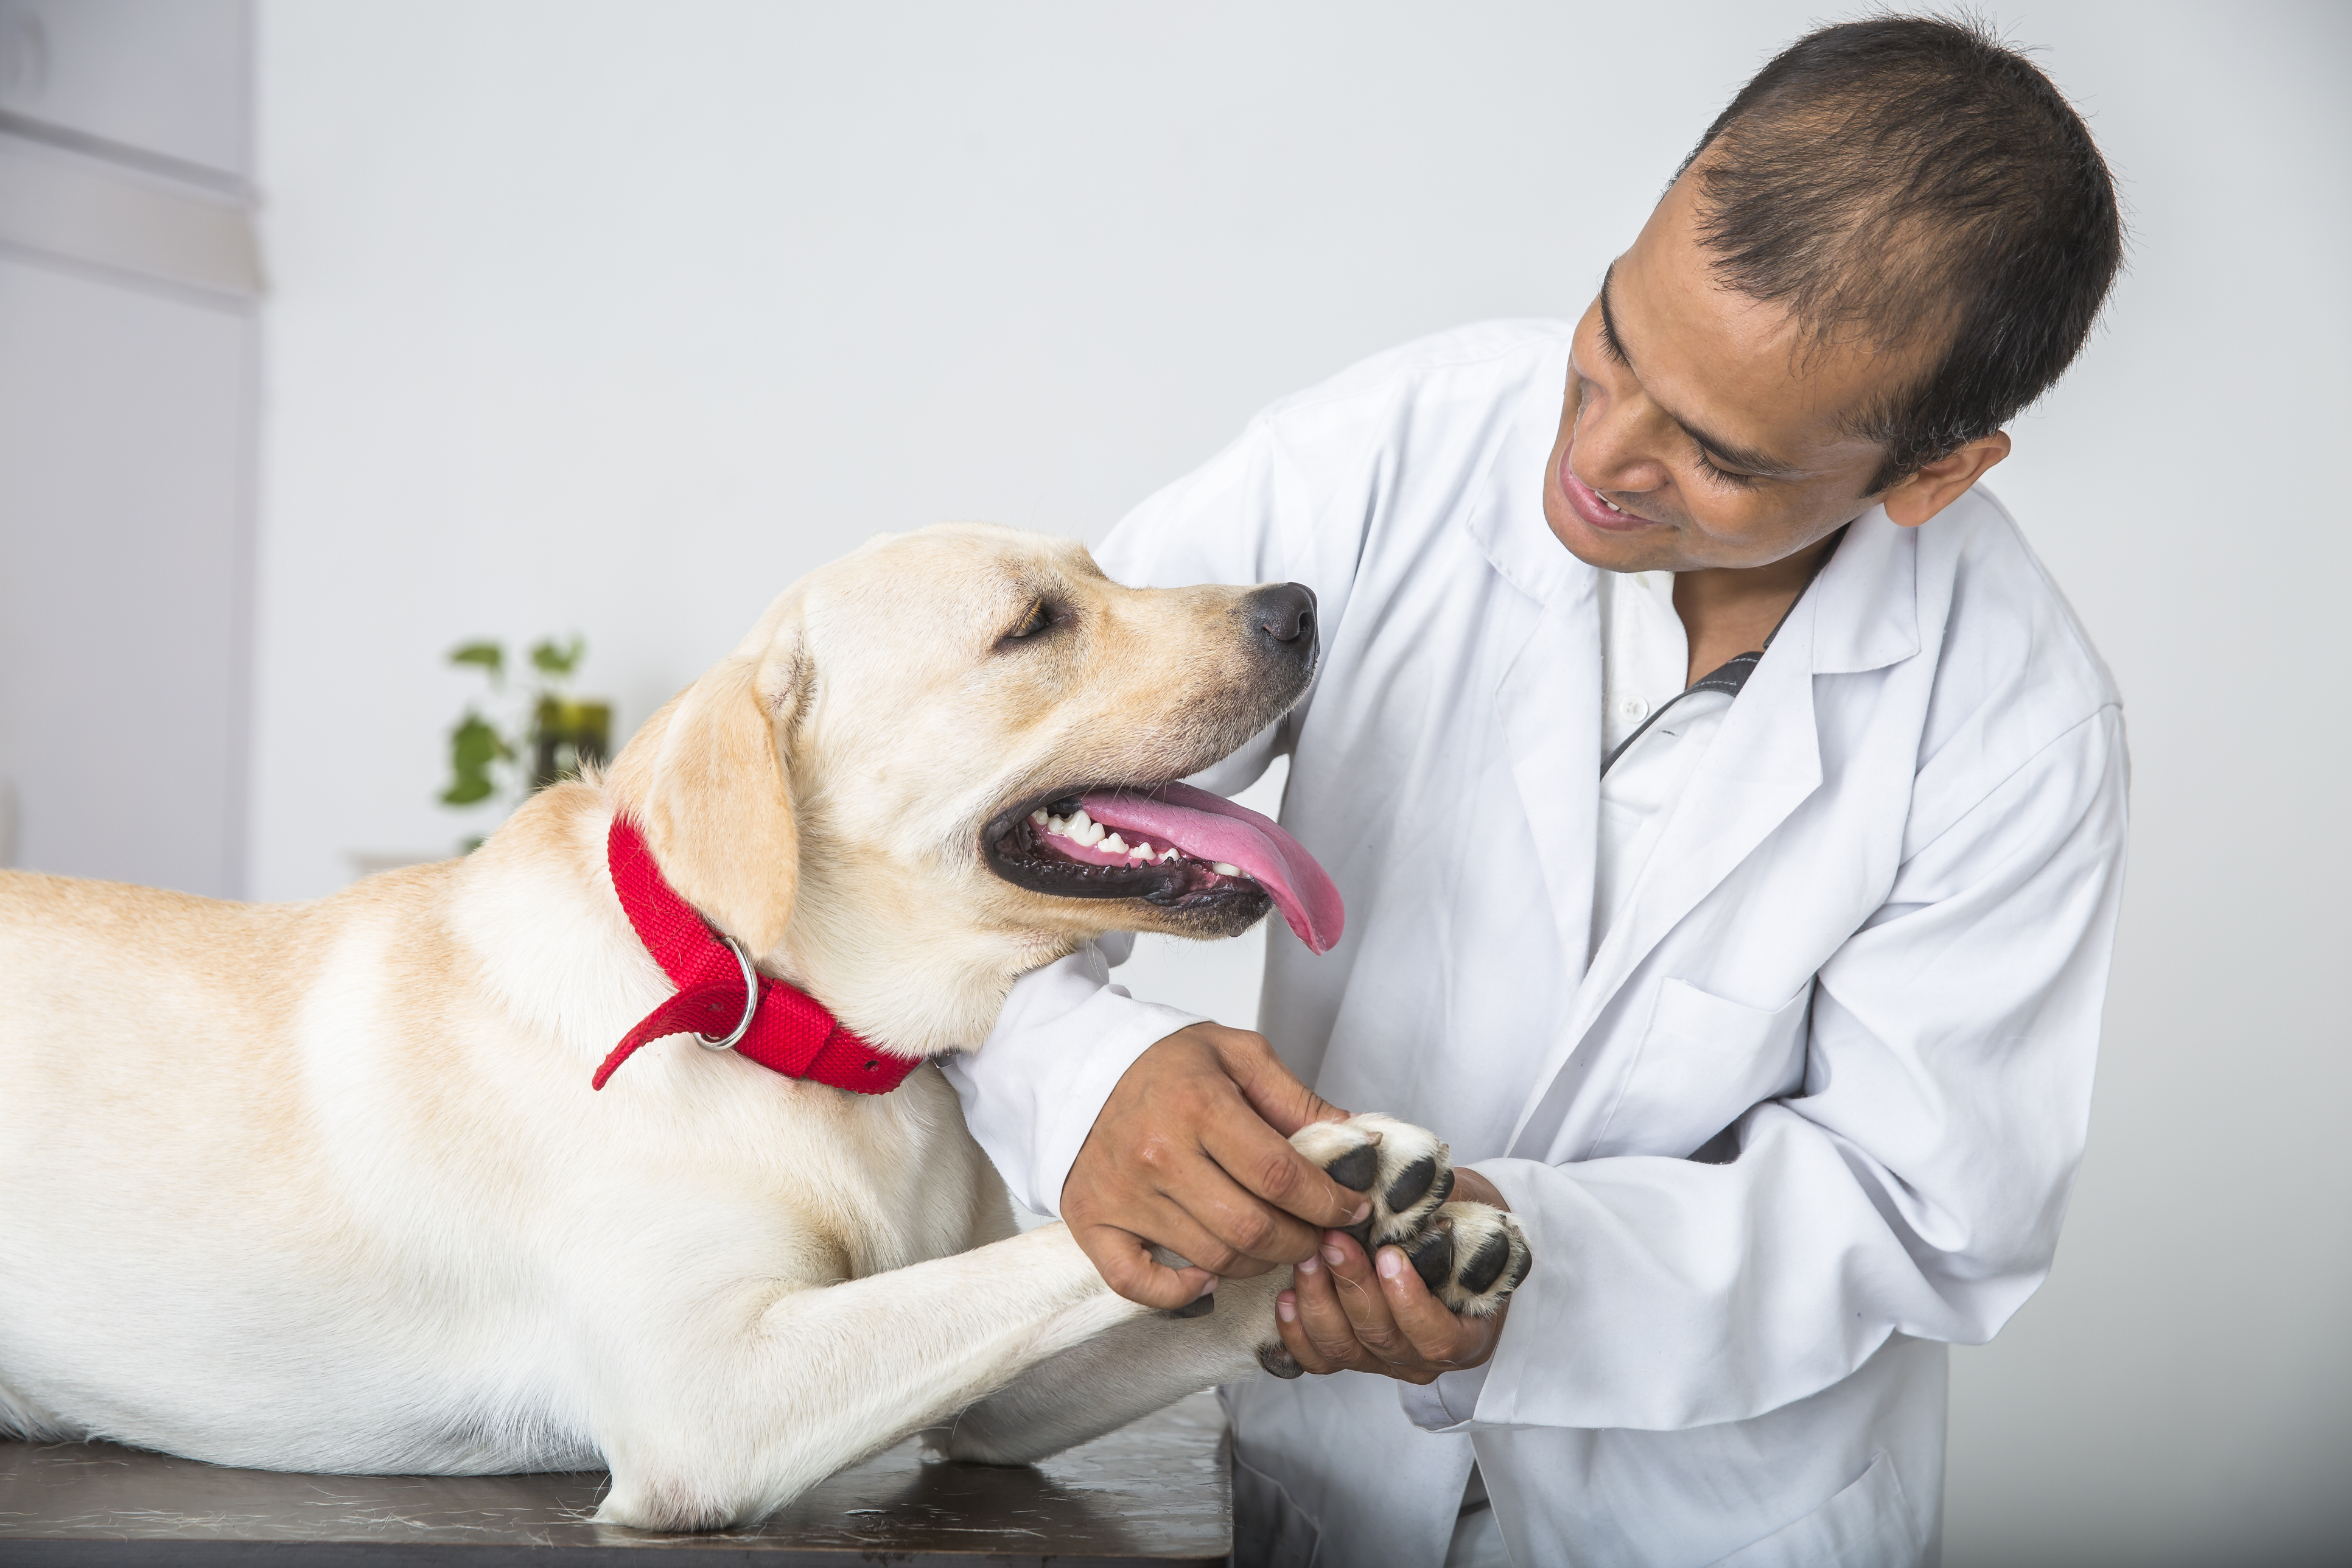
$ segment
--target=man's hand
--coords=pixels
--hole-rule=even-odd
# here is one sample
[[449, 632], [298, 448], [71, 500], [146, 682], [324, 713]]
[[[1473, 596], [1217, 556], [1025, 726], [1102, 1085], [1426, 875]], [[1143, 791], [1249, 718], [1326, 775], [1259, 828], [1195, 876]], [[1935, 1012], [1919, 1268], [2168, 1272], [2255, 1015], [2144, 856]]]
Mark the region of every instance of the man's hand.
[[[1244, 1277], [1314, 1257], [1322, 1229], [1353, 1223], [1369, 1210], [1365, 1197], [1339, 1184], [1289, 1145], [1287, 1136], [1309, 1122], [1345, 1119], [1286, 1069], [1260, 1035], [1202, 1022], [1157, 1042], [1129, 1067], [1107, 1101], [1066, 1181], [1060, 1206], [1073, 1235], [1113, 1290], [1132, 1301], [1166, 1310], [1185, 1306], [1213, 1288], [1216, 1276]], [[1173, 1269], [1152, 1258], [1153, 1243], [1181, 1256], [1193, 1266]]]
[[[1303, 1369], [1317, 1375], [1353, 1369], [1423, 1385], [1446, 1372], [1475, 1368], [1491, 1357], [1508, 1308], [1485, 1318], [1458, 1317], [1433, 1297], [1399, 1247], [1391, 1246], [1370, 1259], [1353, 1238], [1335, 1229], [1325, 1236], [1318, 1254], [1295, 1265], [1293, 1288], [1277, 1297], [1276, 1313], [1282, 1342]], [[1508, 1209], [1499, 1192], [1475, 1171], [1458, 1169], [1453, 1197]]]

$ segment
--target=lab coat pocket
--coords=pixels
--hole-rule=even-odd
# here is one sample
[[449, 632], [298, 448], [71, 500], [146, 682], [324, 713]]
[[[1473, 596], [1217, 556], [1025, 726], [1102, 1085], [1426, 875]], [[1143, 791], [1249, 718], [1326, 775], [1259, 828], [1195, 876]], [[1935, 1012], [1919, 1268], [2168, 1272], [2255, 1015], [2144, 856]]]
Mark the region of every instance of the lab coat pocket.
[[1653, 1016], [1611, 1113], [1593, 1146], [1591, 1157], [1645, 1154], [1687, 1157], [1757, 1103], [1796, 1090], [1802, 1083], [1811, 982], [1776, 1007], [1758, 1008], [1726, 1000], [1679, 979], [1663, 981]]
[[1767, 1536], [1717, 1560], [1710, 1568], [1915, 1568], [1924, 1557], [1901, 1484], [1888, 1454], [1878, 1449], [1864, 1474], [1812, 1511]]

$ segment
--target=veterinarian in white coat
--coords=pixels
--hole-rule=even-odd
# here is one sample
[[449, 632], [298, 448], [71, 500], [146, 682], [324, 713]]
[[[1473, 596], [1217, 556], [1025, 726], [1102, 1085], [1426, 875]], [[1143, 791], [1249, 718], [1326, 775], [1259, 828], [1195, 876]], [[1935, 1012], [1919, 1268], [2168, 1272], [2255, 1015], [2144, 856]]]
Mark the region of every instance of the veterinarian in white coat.
[[[1522, 1221], [1536, 1259], [1482, 1365], [1433, 1378], [1264, 1377], [1230, 1390], [1245, 1561], [1363, 1564], [1891, 1564], [1931, 1560], [1939, 1539], [1948, 1343], [1989, 1340], [2045, 1276], [2083, 1142], [2122, 868], [2126, 761], [2115, 686], [2008, 512], [1976, 487], [1915, 528], [1872, 505], [1831, 539], [1742, 689], [1689, 697], [1625, 744], [1686, 682], [1670, 573], [1604, 573], [1571, 553], [1546, 509], [1548, 467], [1579, 462], [1563, 430], [1593, 351], [1589, 321], [1475, 326], [1391, 352], [1266, 411], [1227, 452], [1130, 514], [1097, 554], [1114, 579], [1143, 584], [1297, 580], [1318, 595], [1325, 664], [1307, 701], [1200, 784], [1230, 794], [1288, 754], [1284, 822], [1330, 871], [1348, 900], [1347, 936], [1324, 958], [1272, 931], [1260, 1024], [1290, 1068], [1336, 1105], [1391, 1112], [1436, 1130]], [[1024, 978], [983, 1050], [952, 1069], [973, 1130], [1029, 1206], [1055, 1211], [1081, 1147], [1128, 1069], [1192, 1016], [1125, 995], [1091, 950]], [[1654, 311], [1627, 372], [1670, 358]]]

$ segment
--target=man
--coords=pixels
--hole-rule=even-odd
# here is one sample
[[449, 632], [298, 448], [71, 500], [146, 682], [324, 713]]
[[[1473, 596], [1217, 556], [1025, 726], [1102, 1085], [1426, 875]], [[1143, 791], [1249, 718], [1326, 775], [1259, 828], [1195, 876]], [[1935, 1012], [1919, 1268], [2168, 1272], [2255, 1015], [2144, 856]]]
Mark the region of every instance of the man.
[[[2121, 258], [2113, 184], [2082, 122], [2034, 68], [1968, 25], [1891, 16], [1816, 31], [1766, 66], [1708, 132], [1580, 321], [1475, 327], [1395, 351], [1266, 411], [1226, 453], [1129, 516], [1098, 554], [1127, 582], [1298, 580], [1318, 594], [1325, 663], [1308, 703], [1201, 783], [1231, 792], [1288, 753], [1287, 823], [1345, 890], [1350, 927], [1328, 957], [1272, 936], [1258, 1037], [1126, 997], [1092, 950], [1023, 979], [989, 1043], [955, 1073], [971, 1124], [1025, 1202], [1060, 1210], [1117, 1289], [1173, 1307], [1229, 1275], [1294, 1263], [1281, 1331], [1310, 1377], [1229, 1389], [1244, 1560], [1325, 1563], [1909, 1563], [1933, 1557], [1939, 1532], [1947, 1343], [1986, 1341], [2044, 1277], [2081, 1148], [2121, 871], [2126, 761], [2114, 685], [2011, 519], [1976, 483], [2011, 449], [2002, 426], [2051, 384], [2082, 345]], [[1391, 1250], [1372, 1259], [1340, 1232], [1356, 1199], [1289, 1155], [1279, 1136], [1337, 1106], [1389, 1111], [1438, 1130], [1465, 1164], [1456, 1192], [1515, 1210], [1534, 1248], [1534, 1271], [1499, 1319], [1455, 1320]]]

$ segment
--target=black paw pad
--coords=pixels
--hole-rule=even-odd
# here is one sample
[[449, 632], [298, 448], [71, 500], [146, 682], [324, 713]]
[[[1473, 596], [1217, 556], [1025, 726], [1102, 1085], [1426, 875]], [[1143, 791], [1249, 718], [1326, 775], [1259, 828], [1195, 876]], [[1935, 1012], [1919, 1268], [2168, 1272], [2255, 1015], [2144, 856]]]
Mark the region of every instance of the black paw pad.
[[1437, 1173], [1436, 1157], [1433, 1153], [1424, 1155], [1406, 1166], [1391, 1183], [1383, 1194], [1383, 1201], [1391, 1211], [1402, 1213], [1419, 1202], [1429, 1190]]
[[1499, 1232], [1488, 1238], [1458, 1274], [1458, 1282], [1464, 1289], [1473, 1294], [1483, 1294], [1493, 1286], [1509, 1262], [1510, 1255], [1509, 1237]]
[[1350, 1150], [1327, 1165], [1325, 1171], [1335, 1182], [1353, 1191], [1361, 1192], [1370, 1187], [1378, 1173], [1379, 1154], [1376, 1146], [1366, 1144]]
[[1452, 1270], [1454, 1251], [1451, 1226], [1443, 1226], [1428, 1230], [1409, 1243], [1405, 1250], [1407, 1258], [1427, 1288], [1433, 1293], [1444, 1285]]

